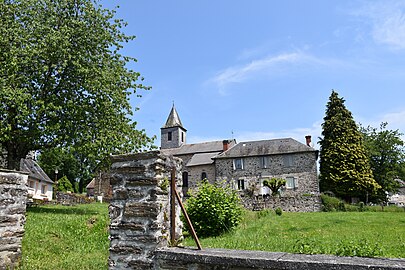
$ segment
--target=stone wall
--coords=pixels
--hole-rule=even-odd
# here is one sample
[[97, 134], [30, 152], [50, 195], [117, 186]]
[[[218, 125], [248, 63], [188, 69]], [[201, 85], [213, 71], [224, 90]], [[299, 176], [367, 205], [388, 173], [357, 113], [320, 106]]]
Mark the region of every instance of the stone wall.
[[[112, 174], [113, 198], [110, 207], [110, 216], [111, 220], [110, 231], [110, 256], [109, 263], [110, 269], [197, 270], [251, 270], [255, 269], [262, 270], [266, 269], [277, 270], [367, 270], [392, 270], [405, 269], [405, 259], [384, 259], [339, 257], [327, 255], [310, 255], [255, 251], [212, 249], [197, 250], [193, 248], [181, 248], [169, 247], [169, 209], [168, 201], [169, 193], [167, 180], [173, 167], [176, 167], [176, 178], [181, 179], [181, 164], [179, 159], [173, 159], [156, 151], [146, 153], [113, 157]], [[181, 222], [175, 221], [179, 225], [176, 229], [176, 239], [181, 239]], [[176, 186], [179, 191], [181, 181], [179, 180]], [[180, 210], [176, 209], [177, 217]]]
[[[263, 180], [273, 178], [273, 177], [286, 179], [293, 176], [295, 184], [294, 187], [285, 187], [281, 189], [282, 203], [282, 208], [289, 209], [301, 209], [303, 205], [312, 200], [305, 197], [318, 197], [320, 193], [317, 173], [316, 152], [299, 153], [274, 155], [267, 156], [268, 162], [264, 168], [261, 161], [262, 157], [256, 156], [243, 158], [243, 169], [235, 170], [233, 166], [233, 159], [217, 159], [215, 163], [216, 169], [216, 181], [227, 181], [233, 188], [238, 189], [238, 181], [243, 181], [246, 193], [254, 197], [262, 194], [263, 190]], [[285, 159], [288, 155], [293, 163], [286, 165]], [[301, 206], [297, 207], [297, 203], [300, 198], [304, 199]], [[244, 199], [252, 203], [254, 199]], [[247, 209], [252, 209], [248, 205]], [[313, 209], [319, 209], [317, 206]]]
[[[177, 181], [176, 185], [179, 193], [181, 192], [181, 160], [176, 158], [166, 156], [157, 151], [139, 154], [116, 156], [112, 157], [111, 180], [113, 195], [109, 209], [111, 221], [110, 228], [110, 252], [109, 263], [110, 269], [151, 269], [154, 262], [155, 249], [168, 246], [170, 237], [170, 218], [169, 191], [171, 170], [175, 168]], [[176, 211], [177, 221], [176, 234], [175, 238], [178, 239], [182, 236], [179, 207]]]
[[28, 174], [0, 169], [0, 269], [12, 269], [19, 264], [21, 257], [22, 238], [24, 234], [24, 226], [26, 209], [27, 193], [27, 184]]
[[257, 211], [265, 209], [275, 209], [279, 207], [284, 211], [289, 212], [316, 212], [321, 211], [322, 202], [320, 196], [314, 196], [285, 197], [260, 197], [262, 196], [254, 197], [242, 196], [242, 202], [245, 208], [250, 210]]

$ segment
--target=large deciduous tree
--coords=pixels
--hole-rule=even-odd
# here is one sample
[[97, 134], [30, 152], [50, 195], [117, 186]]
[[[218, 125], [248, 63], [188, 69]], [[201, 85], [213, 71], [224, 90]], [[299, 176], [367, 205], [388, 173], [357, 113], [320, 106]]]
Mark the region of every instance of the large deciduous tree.
[[367, 194], [375, 192], [380, 187], [373, 178], [369, 162], [364, 145], [363, 137], [350, 112], [344, 105], [344, 99], [339, 97], [337, 92], [333, 91], [327, 104], [326, 113], [322, 127], [322, 138], [320, 138], [320, 187], [321, 191], [332, 191], [339, 197], [347, 199], [351, 197], [357, 197], [364, 198]]
[[404, 165], [405, 153], [404, 143], [401, 138], [402, 134], [397, 130], [388, 130], [386, 121], [380, 124], [379, 130], [370, 126], [361, 129], [365, 140], [365, 144], [373, 173], [374, 177], [378, 184], [382, 187], [375, 196], [370, 197], [371, 200], [387, 202], [387, 193], [397, 192], [400, 184], [395, 180], [398, 178], [405, 179]]
[[136, 130], [136, 123], [129, 118], [133, 114], [129, 101], [131, 95], [139, 95], [137, 91], [150, 89], [142, 84], [140, 74], [128, 68], [128, 63], [135, 62], [135, 58], [121, 55], [122, 44], [135, 38], [125, 35], [121, 30], [125, 23], [114, 18], [115, 11], [103, 9], [97, 0], [2, 0], [0, 6], [0, 142], [7, 155], [8, 169], [18, 169], [20, 159], [26, 156], [29, 151], [57, 147], [74, 147], [77, 152], [91, 159], [101, 159], [108, 154], [135, 151], [151, 145], [152, 141], [143, 130]]

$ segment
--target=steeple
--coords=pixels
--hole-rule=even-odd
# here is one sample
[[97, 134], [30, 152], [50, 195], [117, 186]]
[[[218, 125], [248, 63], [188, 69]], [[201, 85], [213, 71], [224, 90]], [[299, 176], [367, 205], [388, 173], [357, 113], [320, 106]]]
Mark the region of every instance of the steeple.
[[176, 109], [175, 108], [174, 104], [173, 104], [172, 108], [168, 117], [166, 123], [162, 128], [166, 128], [179, 127], [185, 130], [186, 131], [183, 126], [179, 116]]
[[176, 148], [181, 146], [186, 143], [186, 130], [183, 125], [173, 103], [173, 105], [169, 115], [165, 124], [161, 129], [161, 149]]

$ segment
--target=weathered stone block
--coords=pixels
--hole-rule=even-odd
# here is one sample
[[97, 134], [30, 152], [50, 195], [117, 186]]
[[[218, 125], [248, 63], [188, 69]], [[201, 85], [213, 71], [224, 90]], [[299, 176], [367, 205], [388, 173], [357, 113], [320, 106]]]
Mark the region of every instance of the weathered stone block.
[[152, 218], [157, 217], [159, 210], [159, 206], [157, 203], [149, 202], [136, 202], [132, 203], [128, 203], [125, 205], [124, 216], [127, 217], [141, 217]]

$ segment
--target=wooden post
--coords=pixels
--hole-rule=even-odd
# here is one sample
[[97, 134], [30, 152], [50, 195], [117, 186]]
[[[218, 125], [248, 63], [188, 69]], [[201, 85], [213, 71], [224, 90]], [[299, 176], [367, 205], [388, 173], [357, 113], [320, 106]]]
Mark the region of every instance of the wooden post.
[[171, 241], [170, 245], [173, 245], [176, 241], [176, 235], [175, 237], [176, 229], [176, 216], [175, 205], [176, 197], [175, 193], [176, 189], [176, 170], [174, 167], [171, 172], [171, 182], [170, 195], [171, 218], [171, 222], [170, 241]]

